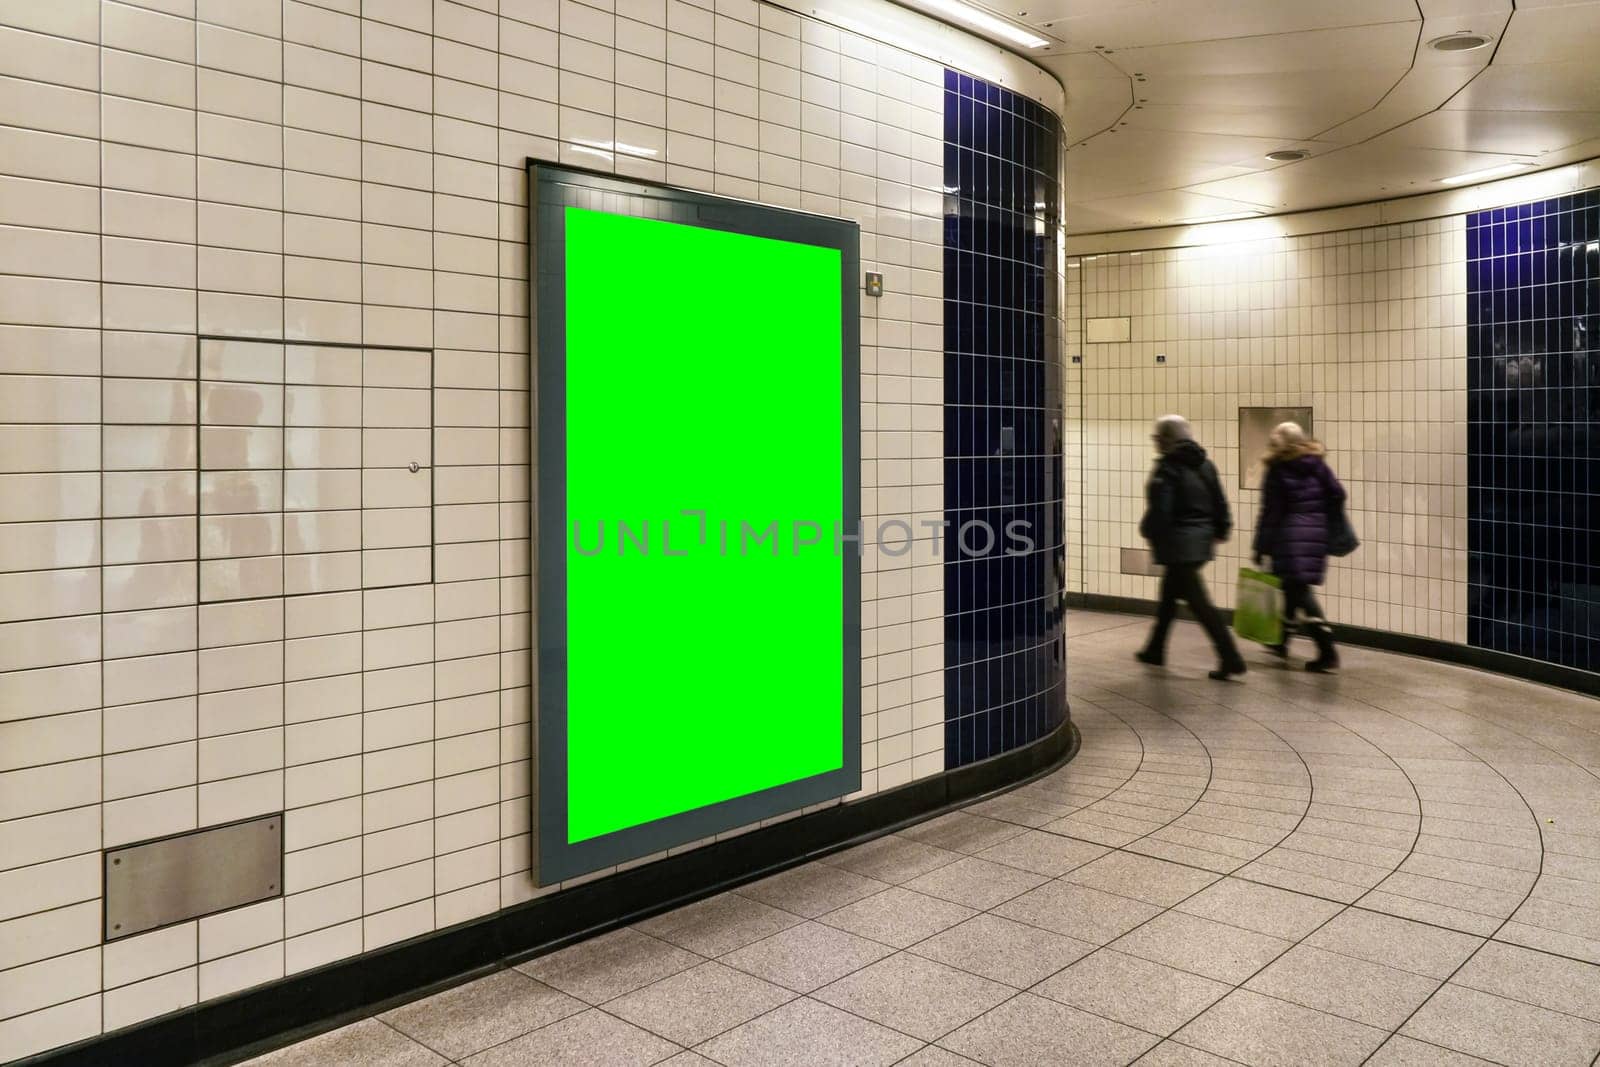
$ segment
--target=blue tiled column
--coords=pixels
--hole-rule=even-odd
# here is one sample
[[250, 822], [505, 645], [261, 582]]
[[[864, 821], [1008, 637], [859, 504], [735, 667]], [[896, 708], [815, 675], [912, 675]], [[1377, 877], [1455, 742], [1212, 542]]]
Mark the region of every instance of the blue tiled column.
[[[1056, 246], [1060, 125], [1056, 116], [1037, 102], [981, 80], [947, 70], [945, 101], [945, 428], [946, 764], [957, 768], [1045, 736], [1066, 718], [1065, 659], [1061, 605], [1065, 569]], [[1006, 535], [1006, 530], [1025, 531], [1032, 548]], [[990, 548], [985, 527], [997, 535]]]
[[1600, 189], [1560, 198], [1470, 214], [1467, 223], [1468, 316], [1469, 644], [1585, 670], [1600, 670], [1600, 344]]

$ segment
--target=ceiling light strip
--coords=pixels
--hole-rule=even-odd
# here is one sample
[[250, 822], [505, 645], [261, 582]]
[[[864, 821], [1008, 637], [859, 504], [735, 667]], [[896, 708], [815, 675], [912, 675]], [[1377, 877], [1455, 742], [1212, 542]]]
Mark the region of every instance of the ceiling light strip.
[[1517, 173], [1535, 165], [1527, 162], [1513, 162], [1438, 179], [1442, 184], [1451, 185], [1484, 181]]
[[921, 0], [920, 6], [958, 21], [986, 33], [1027, 48], [1043, 48], [1050, 44], [1049, 40], [985, 11], [959, 0]]

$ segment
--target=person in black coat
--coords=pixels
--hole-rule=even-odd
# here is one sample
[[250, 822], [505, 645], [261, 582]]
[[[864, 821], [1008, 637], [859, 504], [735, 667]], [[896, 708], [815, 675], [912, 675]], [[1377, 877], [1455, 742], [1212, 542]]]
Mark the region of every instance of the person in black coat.
[[1166, 641], [1180, 599], [1188, 604], [1215, 647], [1221, 665], [1208, 676], [1219, 681], [1247, 670], [1232, 636], [1211, 602], [1199, 573], [1201, 567], [1214, 558], [1214, 544], [1229, 538], [1233, 519], [1215, 467], [1206, 457], [1206, 451], [1194, 441], [1188, 421], [1176, 414], [1157, 419], [1152, 439], [1161, 455], [1147, 485], [1147, 509], [1138, 530], [1149, 543], [1156, 562], [1164, 567], [1156, 622], [1145, 647], [1135, 655], [1142, 662], [1156, 666], [1164, 663]]
[[1296, 422], [1283, 422], [1271, 432], [1262, 489], [1262, 507], [1253, 542], [1253, 558], [1259, 566], [1263, 556], [1270, 557], [1272, 571], [1282, 582], [1285, 620], [1283, 644], [1269, 647], [1276, 656], [1287, 657], [1289, 636], [1297, 614], [1306, 615], [1306, 630], [1318, 648], [1318, 657], [1307, 664], [1306, 670], [1319, 673], [1337, 669], [1339, 661], [1331, 630], [1310, 588], [1325, 581], [1330, 540], [1330, 525], [1347, 493], [1325, 460], [1323, 445], [1307, 436]]

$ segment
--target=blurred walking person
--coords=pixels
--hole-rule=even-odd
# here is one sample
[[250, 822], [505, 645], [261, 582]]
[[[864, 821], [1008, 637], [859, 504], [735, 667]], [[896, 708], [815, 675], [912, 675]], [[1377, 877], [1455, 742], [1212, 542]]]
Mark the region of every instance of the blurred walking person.
[[1341, 518], [1346, 492], [1325, 459], [1325, 448], [1294, 422], [1283, 422], [1271, 432], [1262, 487], [1262, 507], [1253, 542], [1253, 558], [1259, 566], [1263, 556], [1270, 557], [1272, 571], [1282, 582], [1285, 621], [1283, 643], [1268, 649], [1284, 659], [1297, 614], [1306, 616], [1304, 630], [1316, 644], [1318, 658], [1307, 663], [1306, 670], [1322, 674], [1336, 669], [1340, 663], [1329, 624], [1311, 589], [1324, 583], [1330, 549], [1330, 525]]
[[1145, 647], [1135, 657], [1150, 666], [1164, 664], [1166, 642], [1180, 600], [1186, 602], [1214, 645], [1220, 664], [1208, 676], [1219, 681], [1246, 671], [1246, 663], [1208, 596], [1199, 569], [1214, 558], [1216, 543], [1228, 540], [1232, 527], [1231, 513], [1215, 467], [1193, 437], [1189, 423], [1180, 415], [1166, 415], [1155, 421], [1152, 439], [1160, 456], [1147, 484], [1147, 508], [1138, 530], [1150, 546], [1155, 561], [1164, 567], [1156, 622]]

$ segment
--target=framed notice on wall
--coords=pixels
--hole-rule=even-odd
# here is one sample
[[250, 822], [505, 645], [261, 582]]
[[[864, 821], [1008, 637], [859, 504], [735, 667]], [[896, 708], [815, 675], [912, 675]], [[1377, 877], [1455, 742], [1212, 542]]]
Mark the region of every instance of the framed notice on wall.
[[536, 669], [534, 681], [534, 874], [546, 885], [854, 792], [860, 785], [860, 562], [852, 536], [859, 525], [859, 233], [854, 223], [529, 161]]

